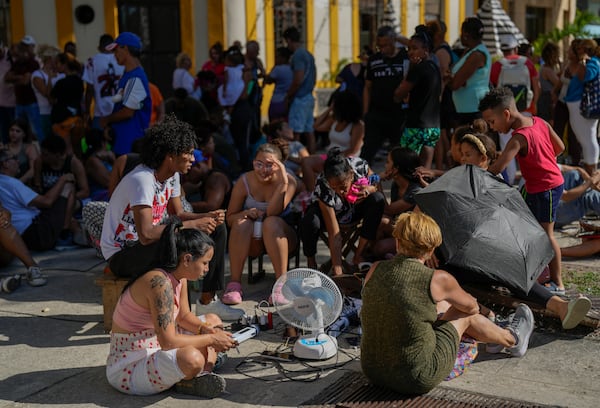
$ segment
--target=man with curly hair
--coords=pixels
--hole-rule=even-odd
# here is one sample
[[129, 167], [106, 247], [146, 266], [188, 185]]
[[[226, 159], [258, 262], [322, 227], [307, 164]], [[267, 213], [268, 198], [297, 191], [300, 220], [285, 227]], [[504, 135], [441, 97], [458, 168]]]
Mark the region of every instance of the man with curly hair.
[[[227, 238], [227, 232], [224, 222], [225, 215], [223, 210], [201, 213], [186, 212], [183, 208], [180, 196], [180, 173], [184, 174], [189, 171], [194, 161], [195, 133], [191, 126], [171, 116], [163, 122], [151, 128], [146, 132], [140, 157], [141, 163], [123, 177], [112, 194], [104, 219], [101, 240], [102, 254], [109, 264], [110, 269], [116, 276], [127, 277], [135, 277], [158, 265], [158, 252], [159, 239], [165, 227], [163, 220], [166, 213], [181, 219], [185, 228], [196, 228], [210, 235], [215, 242], [215, 253], [209, 267], [209, 272], [203, 280], [203, 299], [213, 299], [216, 291], [224, 287], [224, 261]], [[218, 301], [213, 301], [211, 312], [216, 313], [223, 319], [237, 319], [244, 311], [225, 307]]]

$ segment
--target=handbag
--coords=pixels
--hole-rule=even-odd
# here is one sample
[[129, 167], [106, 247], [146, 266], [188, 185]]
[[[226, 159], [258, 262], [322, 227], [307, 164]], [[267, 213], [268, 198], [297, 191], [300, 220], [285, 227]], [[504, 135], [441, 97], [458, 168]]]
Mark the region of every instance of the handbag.
[[[595, 78], [585, 83], [581, 101], [580, 104], [580, 112], [583, 117], [589, 119], [600, 119], [600, 73]], [[589, 60], [588, 63], [593, 63], [597, 64], [597, 62], [593, 60]]]

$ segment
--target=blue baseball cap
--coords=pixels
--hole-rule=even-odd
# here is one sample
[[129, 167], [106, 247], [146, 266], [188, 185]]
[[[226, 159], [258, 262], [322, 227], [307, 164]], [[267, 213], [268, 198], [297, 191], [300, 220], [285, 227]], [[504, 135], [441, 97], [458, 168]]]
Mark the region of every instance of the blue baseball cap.
[[114, 50], [117, 46], [126, 46], [140, 50], [142, 49], [142, 43], [139, 37], [135, 34], [131, 32], [123, 32], [110, 44], [105, 47], [106, 50], [110, 51]]

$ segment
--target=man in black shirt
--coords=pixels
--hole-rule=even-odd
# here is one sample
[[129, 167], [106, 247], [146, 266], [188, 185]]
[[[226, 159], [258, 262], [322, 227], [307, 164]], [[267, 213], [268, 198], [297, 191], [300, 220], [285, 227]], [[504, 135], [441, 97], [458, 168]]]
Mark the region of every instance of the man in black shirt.
[[406, 115], [402, 102], [398, 103], [394, 102], [394, 92], [407, 74], [409, 63], [408, 54], [404, 48], [400, 49], [396, 48], [396, 34], [392, 27], [384, 26], [378, 29], [376, 43], [379, 51], [369, 58], [366, 71], [365, 85], [363, 93], [363, 109], [365, 113], [365, 138], [360, 156], [371, 164], [374, 157], [387, 137], [393, 145], [398, 145], [403, 128]]

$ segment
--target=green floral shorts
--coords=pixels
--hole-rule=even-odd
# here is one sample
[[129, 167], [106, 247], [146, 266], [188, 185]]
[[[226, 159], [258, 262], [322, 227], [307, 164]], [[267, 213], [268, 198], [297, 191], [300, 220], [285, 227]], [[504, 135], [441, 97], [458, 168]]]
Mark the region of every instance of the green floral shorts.
[[434, 147], [440, 137], [440, 128], [405, 128], [400, 140], [400, 146], [409, 148], [419, 154], [423, 146]]

